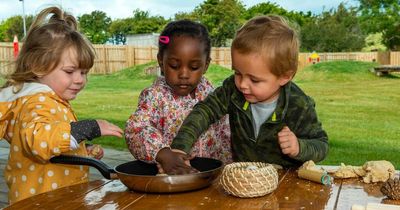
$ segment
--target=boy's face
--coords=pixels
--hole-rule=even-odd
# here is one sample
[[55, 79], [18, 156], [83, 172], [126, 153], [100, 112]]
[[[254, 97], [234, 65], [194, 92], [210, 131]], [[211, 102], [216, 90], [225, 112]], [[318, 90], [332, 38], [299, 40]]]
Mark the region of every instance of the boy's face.
[[271, 73], [270, 69], [268, 67], [265, 59], [258, 53], [242, 54], [237, 51], [237, 50], [232, 49], [232, 68], [235, 73], [235, 84], [238, 89], [242, 92], [246, 100], [251, 103], [266, 102], [270, 102], [278, 98], [281, 86], [285, 85], [291, 78], [291, 76], [284, 76], [278, 77]]
[[158, 62], [164, 74], [167, 83], [171, 88], [175, 95], [184, 96], [194, 93], [195, 88], [198, 86], [202, 76], [207, 70], [208, 66], [207, 56], [205, 52], [204, 45], [197, 39], [187, 36], [179, 36], [173, 38], [174, 40], [170, 42], [162, 57], [159, 54]]

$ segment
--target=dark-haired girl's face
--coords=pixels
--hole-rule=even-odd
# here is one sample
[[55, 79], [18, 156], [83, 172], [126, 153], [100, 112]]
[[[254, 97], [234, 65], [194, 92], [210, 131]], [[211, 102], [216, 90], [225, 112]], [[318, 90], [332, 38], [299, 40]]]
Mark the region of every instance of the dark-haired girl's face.
[[158, 59], [159, 64], [164, 74], [167, 83], [172, 89], [174, 93], [180, 96], [185, 96], [190, 94], [194, 98], [194, 91], [200, 81], [202, 76], [206, 71], [208, 67], [207, 55], [205, 52], [205, 45], [197, 39], [189, 36], [179, 36], [177, 37], [173, 37], [164, 53]]

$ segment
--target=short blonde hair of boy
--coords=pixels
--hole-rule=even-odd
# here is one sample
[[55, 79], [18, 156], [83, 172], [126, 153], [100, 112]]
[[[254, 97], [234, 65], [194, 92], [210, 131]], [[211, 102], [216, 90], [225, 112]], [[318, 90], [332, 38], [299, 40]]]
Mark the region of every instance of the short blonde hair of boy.
[[243, 54], [259, 53], [266, 59], [266, 63], [272, 74], [279, 76], [295, 75], [298, 65], [299, 41], [296, 31], [289, 26], [289, 22], [281, 16], [271, 15], [266, 16], [258, 16], [251, 19], [238, 30], [232, 44], [232, 50], [236, 50], [238, 53]]
[[13, 85], [18, 88], [14, 89], [18, 92], [23, 82], [33, 82], [37, 81], [38, 77], [49, 74], [61, 62], [61, 58], [64, 51], [70, 48], [76, 49], [78, 68], [89, 70], [94, 64], [95, 53], [92, 45], [83, 35], [78, 32], [76, 18], [57, 7], [50, 7], [43, 10], [37, 15], [28, 32], [20, 52], [17, 58], [14, 72], [6, 76], [7, 80], [6, 84], [2, 87], [12, 86]]

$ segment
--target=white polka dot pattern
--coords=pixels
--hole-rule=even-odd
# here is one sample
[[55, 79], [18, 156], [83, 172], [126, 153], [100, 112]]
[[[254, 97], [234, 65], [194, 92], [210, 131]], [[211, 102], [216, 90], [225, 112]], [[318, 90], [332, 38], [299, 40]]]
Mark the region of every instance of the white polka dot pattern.
[[53, 149], [54, 154], [55, 153], [60, 153], [60, 149], [56, 147]]
[[[11, 142], [10, 146], [9, 161], [5, 167], [4, 176], [10, 187], [8, 198], [13, 203], [31, 196], [63, 187], [79, 183], [82, 181], [88, 181], [88, 167], [74, 166], [65, 167], [65, 165], [48, 163], [48, 159], [55, 155], [63, 153], [71, 155], [75, 154], [83, 156], [86, 154], [84, 143], [76, 150], [70, 150], [69, 146], [70, 138], [70, 127], [69, 123], [77, 120], [69, 104], [59, 98], [56, 94], [43, 92], [17, 98], [13, 102], [0, 104], [0, 117], [11, 116], [2, 122], [4, 126], [0, 129], [4, 134], [5, 138]], [[9, 115], [10, 110], [14, 113], [18, 114]]]
[[40, 144], [41, 148], [46, 148], [47, 146], [47, 142], [42, 141]]

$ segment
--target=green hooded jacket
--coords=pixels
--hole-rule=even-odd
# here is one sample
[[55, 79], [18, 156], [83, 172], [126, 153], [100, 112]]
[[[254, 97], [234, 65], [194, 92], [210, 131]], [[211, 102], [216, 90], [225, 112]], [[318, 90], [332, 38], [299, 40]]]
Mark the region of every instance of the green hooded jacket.
[[[290, 81], [286, 85], [282, 87], [276, 108], [272, 115], [261, 125], [258, 137], [255, 136], [252, 121], [252, 112], [242, 93], [236, 88], [233, 75], [225, 80], [222, 86], [218, 88], [203, 101], [196, 104], [191, 113], [187, 116], [178, 133], [171, 144], [171, 148], [179, 149], [184, 151], [189, 152], [193, 144], [200, 134], [204, 131], [214, 122], [226, 114], [229, 114], [229, 118], [231, 133], [231, 142], [234, 161], [252, 161], [272, 163], [281, 165], [285, 167], [297, 167], [306, 161], [311, 160], [318, 162], [324, 159], [328, 152], [328, 138], [326, 133], [322, 128], [321, 124], [318, 120], [313, 99], [305, 94], [297, 85]], [[277, 133], [286, 125], [297, 136], [299, 143], [300, 150], [298, 155], [294, 159], [282, 153], [278, 141]]]

